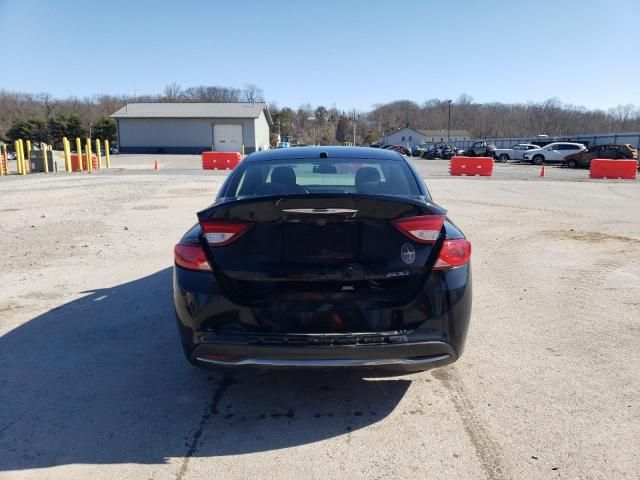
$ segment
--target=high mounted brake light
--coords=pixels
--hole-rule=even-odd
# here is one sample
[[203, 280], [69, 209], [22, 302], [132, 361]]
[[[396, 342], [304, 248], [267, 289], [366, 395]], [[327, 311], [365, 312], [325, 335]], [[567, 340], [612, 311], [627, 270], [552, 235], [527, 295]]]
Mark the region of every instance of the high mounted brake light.
[[201, 244], [183, 244], [181, 243], [174, 246], [174, 259], [176, 264], [181, 267], [192, 270], [201, 271], [211, 271], [211, 268], [207, 260]]
[[407, 217], [396, 220], [393, 222], [396, 228], [412, 240], [419, 243], [428, 244], [432, 244], [436, 242], [441, 231], [446, 217], [442, 215], [425, 215], [423, 216]]
[[445, 240], [437, 260], [433, 268], [435, 270], [445, 270], [461, 266], [465, 264], [469, 261], [471, 254], [471, 243], [465, 239], [453, 239], [449, 240]]
[[227, 245], [236, 240], [241, 236], [249, 229], [250, 225], [245, 223], [232, 222], [216, 220], [200, 220], [200, 224], [205, 238], [210, 245], [215, 247]]

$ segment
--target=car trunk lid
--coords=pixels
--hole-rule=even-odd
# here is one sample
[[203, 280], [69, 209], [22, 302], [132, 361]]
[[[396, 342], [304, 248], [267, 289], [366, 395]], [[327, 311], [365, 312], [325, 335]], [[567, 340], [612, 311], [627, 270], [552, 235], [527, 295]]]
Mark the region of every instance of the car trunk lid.
[[[380, 195], [359, 195], [306, 194], [221, 201], [197, 214], [205, 234], [201, 240], [214, 274], [227, 297], [240, 304], [261, 305], [281, 301], [310, 306], [326, 302], [351, 302], [364, 299], [395, 303], [405, 301], [426, 277], [433, 265], [441, 237], [445, 211], [421, 197], [395, 197]], [[412, 237], [395, 225], [400, 219], [430, 217], [441, 219], [434, 240], [425, 242]], [[234, 241], [217, 246], [207, 242], [207, 230], [214, 230], [219, 225], [231, 225], [242, 233]]]

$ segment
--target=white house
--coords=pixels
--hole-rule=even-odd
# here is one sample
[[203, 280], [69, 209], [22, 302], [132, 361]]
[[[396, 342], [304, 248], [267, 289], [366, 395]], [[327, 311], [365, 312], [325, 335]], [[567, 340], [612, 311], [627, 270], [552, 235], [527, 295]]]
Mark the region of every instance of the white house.
[[410, 149], [417, 145], [429, 142], [452, 141], [467, 140], [471, 138], [471, 134], [464, 130], [451, 130], [449, 133], [446, 129], [442, 130], [435, 130], [419, 131], [409, 127], [405, 127], [382, 137], [381, 142], [385, 144], [398, 144], [406, 146]]

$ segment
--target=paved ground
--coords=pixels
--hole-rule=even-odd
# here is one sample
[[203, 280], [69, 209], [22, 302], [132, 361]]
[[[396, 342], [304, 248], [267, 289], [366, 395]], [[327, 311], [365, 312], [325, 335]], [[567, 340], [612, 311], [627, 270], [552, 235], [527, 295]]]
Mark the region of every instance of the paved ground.
[[109, 172], [0, 177], [0, 478], [34, 479], [341, 478], [437, 478], [468, 479], [593, 478], [640, 478], [640, 300], [640, 182], [587, 180], [587, 172], [550, 167], [542, 180], [537, 166], [498, 165], [493, 178], [449, 178], [446, 162], [416, 161], [434, 195], [469, 236], [474, 246], [474, 312], [465, 355], [453, 366], [411, 376], [371, 379], [344, 373], [289, 373], [221, 375], [191, 368], [181, 356], [174, 324], [171, 299], [172, 245], [195, 219], [194, 211], [210, 202], [226, 174], [198, 170], [198, 157], [159, 157], [161, 171], [150, 171], [154, 157], [125, 155], [112, 158], [116, 168]]

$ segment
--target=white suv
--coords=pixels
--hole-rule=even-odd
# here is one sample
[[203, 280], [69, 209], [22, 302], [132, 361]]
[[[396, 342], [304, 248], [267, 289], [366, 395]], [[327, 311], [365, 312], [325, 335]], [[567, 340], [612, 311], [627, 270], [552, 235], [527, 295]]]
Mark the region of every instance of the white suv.
[[582, 144], [577, 143], [555, 142], [540, 148], [527, 151], [523, 156], [524, 160], [532, 161], [533, 164], [537, 165], [541, 165], [545, 162], [563, 162], [566, 156], [586, 150], [586, 147]]

